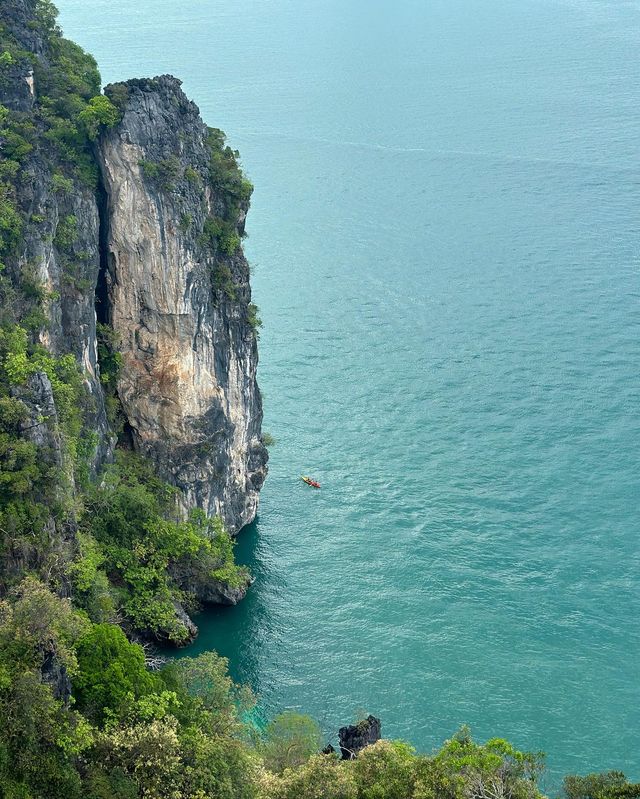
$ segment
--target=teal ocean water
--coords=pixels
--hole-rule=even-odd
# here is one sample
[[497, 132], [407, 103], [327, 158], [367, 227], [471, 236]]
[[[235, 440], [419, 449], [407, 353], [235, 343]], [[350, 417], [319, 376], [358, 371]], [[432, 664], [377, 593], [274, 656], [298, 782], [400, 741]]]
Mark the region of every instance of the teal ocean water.
[[[244, 604], [200, 617], [201, 635], [192, 653], [213, 647], [231, 658], [233, 674], [258, 690], [266, 713], [293, 706], [315, 715], [329, 733], [363, 709], [382, 716], [384, 732], [429, 751], [466, 721], [480, 739], [498, 734], [549, 755], [548, 788], [555, 790], [559, 774], [617, 767], [640, 780], [636, 735], [640, 726], [640, 280], [640, 3], [635, 0], [206, 0], [59, 0], [65, 32], [97, 55], [105, 81], [170, 72], [180, 76], [208, 122], [226, 130], [256, 187], [246, 249], [255, 266], [253, 283], [262, 318], [260, 381], [265, 395], [265, 428], [277, 438], [258, 521], [242, 534], [238, 550], [258, 579]], [[322, 481], [322, 491], [305, 488], [298, 479], [303, 472]]]

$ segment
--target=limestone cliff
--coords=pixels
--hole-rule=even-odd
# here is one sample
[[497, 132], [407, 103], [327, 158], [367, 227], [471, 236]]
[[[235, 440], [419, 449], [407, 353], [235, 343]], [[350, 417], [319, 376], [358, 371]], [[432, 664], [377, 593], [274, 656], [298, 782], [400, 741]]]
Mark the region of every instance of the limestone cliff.
[[124, 361], [116, 387], [134, 447], [155, 461], [161, 474], [181, 489], [180, 500], [184, 510], [200, 506], [210, 515], [221, 514], [229, 530], [236, 531], [254, 518], [266, 469], [266, 451], [260, 440], [262, 406], [256, 381], [257, 347], [251, 316], [249, 270], [240, 245], [249, 193], [232, 154], [217, 135], [203, 124], [196, 106], [185, 97], [176, 78], [165, 76], [107, 87], [106, 94], [121, 106], [123, 120], [100, 138], [99, 154], [106, 195], [106, 320], [113, 329]]
[[[176, 486], [180, 516], [197, 507], [222, 519], [233, 534], [255, 517], [268, 456], [261, 440], [262, 405], [257, 382], [256, 307], [250, 302], [249, 269], [241, 245], [251, 190], [221, 132], [206, 126], [174, 77], [167, 76], [112, 85], [102, 96], [96, 61], [62, 36], [49, 0], [5, 0], [0, 7], [0, 593], [28, 571], [36, 571], [64, 592], [71, 590], [69, 563], [79, 556], [78, 520], [87, 507], [83, 499], [119, 447], [137, 450], [152, 463], [156, 474]], [[167, 565], [167, 589], [186, 638], [194, 634], [179, 604], [183, 594], [196, 601], [235, 603], [245, 594], [249, 575], [232, 578], [211, 555], [205, 567], [177, 557]], [[123, 579], [116, 563], [108, 577], [117, 585]], [[108, 371], [106, 357], [119, 368]]]

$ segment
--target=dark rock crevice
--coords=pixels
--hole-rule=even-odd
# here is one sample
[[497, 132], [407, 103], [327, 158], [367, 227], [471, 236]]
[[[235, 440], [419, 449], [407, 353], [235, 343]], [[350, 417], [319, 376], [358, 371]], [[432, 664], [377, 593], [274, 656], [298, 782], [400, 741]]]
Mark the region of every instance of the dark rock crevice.
[[108, 199], [103, 180], [99, 178], [96, 194], [99, 218], [99, 269], [95, 292], [95, 306], [97, 322], [103, 325], [109, 324], [109, 307], [110, 303], [108, 285], [108, 243], [109, 230]]

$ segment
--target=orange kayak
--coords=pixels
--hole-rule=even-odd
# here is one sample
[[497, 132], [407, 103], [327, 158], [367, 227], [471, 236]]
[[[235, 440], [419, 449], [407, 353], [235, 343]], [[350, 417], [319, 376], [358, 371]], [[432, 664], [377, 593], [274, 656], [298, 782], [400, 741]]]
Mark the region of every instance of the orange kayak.
[[304, 482], [308, 485], [315, 488], [321, 488], [320, 483], [306, 476], [302, 476], [301, 478], [303, 482]]

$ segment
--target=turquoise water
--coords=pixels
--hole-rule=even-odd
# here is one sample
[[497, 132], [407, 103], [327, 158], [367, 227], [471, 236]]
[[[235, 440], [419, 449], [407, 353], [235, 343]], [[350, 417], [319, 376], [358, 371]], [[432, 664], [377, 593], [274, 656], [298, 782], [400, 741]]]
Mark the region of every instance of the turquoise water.
[[[640, 3], [621, 0], [247, 0], [139, 0], [133, 12], [125, 0], [60, 0], [65, 31], [97, 55], [106, 81], [169, 72], [179, 75], [208, 122], [225, 129], [256, 186], [246, 249], [255, 266], [254, 291], [263, 319], [260, 378], [266, 406], [265, 428], [277, 438], [258, 522], [242, 534], [238, 550], [258, 579], [243, 605], [202, 616], [195, 652], [214, 647], [231, 658], [233, 673], [255, 687], [267, 712], [293, 706], [315, 715], [329, 733], [363, 709], [382, 716], [385, 735], [407, 738], [427, 752], [466, 721], [481, 739], [496, 734], [549, 754], [551, 791], [561, 773], [617, 767], [640, 779], [636, 735], [640, 722], [640, 477], [639, 473], [640, 251]], [[303, 472], [322, 480], [322, 491], [309, 490], [297, 479]]]

